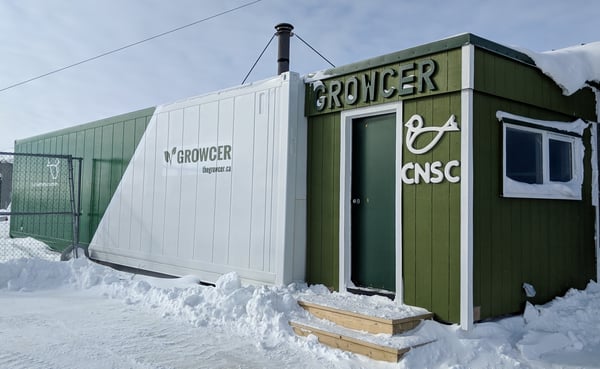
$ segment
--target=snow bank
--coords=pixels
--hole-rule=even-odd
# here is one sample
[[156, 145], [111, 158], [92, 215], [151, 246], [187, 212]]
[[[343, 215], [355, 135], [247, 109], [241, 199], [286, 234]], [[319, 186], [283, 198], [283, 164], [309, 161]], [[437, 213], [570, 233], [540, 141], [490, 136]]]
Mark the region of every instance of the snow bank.
[[[60, 254], [50, 249], [46, 244], [31, 237], [19, 238], [10, 238], [9, 234], [10, 228], [10, 215], [5, 218], [0, 217], [0, 262], [4, 262], [12, 259], [37, 257], [49, 260], [59, 261], [60, 257]], [[1, 210], [10, 212], [10, 206], [9, 204], [8, 209]]]
[[[304, 285], [291, 285], [283, 288], [271, 287], [242, 286], [239, 276], [235, 273], [224, 275], [217, 282], [215, 287], [199, 285], [198, 279], [192, 276], [173, 279], [161, 279], [120, 272], [84, 259], [77, 259], [66, 262], [56, 262], [36, 258], [30, 259], [21, 258], [0, 263], [0, 290], [31, 292], [54, 289], [68, 288], [94, 290], [108, 298], [123, 300], [125, 304], [156, 311], [163, 318], [173, 317], [185, 320], [194, 326], [222, 327], [235, 330], [254, 338], [260, 347], [273, 347], [281, 340], [298, 341], [287, 321], [295, 316], [307, 317], [307, 313], [297, 305], [295, 294], [309, 289]], [[306, 341], [307, 346], [317, 345]]]
[[577, 353], [581, 358], [586, 357], [594, 358], [596, 364], [600, 366], [598, 350], [600, 346], [600, 337], [598, 333], [600, 329], [600, 285], [591, 281], [585, 291], [571, 290], [563, 297], [559, 297], [542, 307], [527, 306], [527, 310], [534, 310], [534, 313], [526, 311], [527, 319], [526, 327], [527, 331], [518, 346], [525, 357], [532, 359], [539, 359], [543, 356], [561, 351], [565, 353]]
[[429, 321], [419, 327], [425, 334], [437, 338], [436, 342], [424, 346], [408, 353], [402, 363], [405, 368], [421, 367], [438, 368], [600, 368], [600, 285], [591, 281], [585, 291], [570, 290], [564, 297], [560, 297], [545, 305], [539, 306], [528, 305], [525, 316], [518, 316], [476, 324], [471, 332], [460, 331], [457, 326], [445, 326]]
[[[131, 307], [155, 313], [157, 318], [181, 320], [195, 327], [214, 327], [215, 331], [234, 332], [236, 336], [244, 336], [265, 352], [276, 353], [283, 342], [329, 362], [328, 367], [429, 368], [526, 368], [600, 367], [600, 286], [592, 281], [584, 291], [572, 290], [548, 304], [540, 306], [527, 305], [526, 320], [521, 316], [477, 324], [468, 332], [463, 331], [456, 325], [445, 325], [432, 321], [426, 321], [418, 327], [416, 333], [435, 342], [410, 351], [399, 364], [378, 363], [359, 356], [327, 348], [319, 344], [314, 337], [302, 338], [295, 336], [288, 324], [288, 320], [311, 319], [296, 303], [297, 299], [322, 299], [327, 296], [335, 298], [325, 287], [293, 284], [285, 287], [247, 286], [242, 284], [238, 275], [233, 273], [222, 276], [214, 287], [198, 285], [198, 278], [191, 276], [174, 279], [160, 279], [120, 272], [83, 259], [61, 262], [38, 259], [17, 259], [0, 264], [0, 291], [22, 291], [12, 295], [42, 293], [84, 290], [87, 299], [92, 293], [100, 297], [118, 300]], [[389, 301], [376, 298], [361, 297], [366, 303], [387, 305]]]
[[571, 95], [580, 89], [585, 87], [588, 81], [600, 83], [600, 41], [591, 43], [550, 51], [540, 53], [524, 49], [519, 49], [532, 58], [538, 68], [553, 79], [562, 89], [564, 95]]

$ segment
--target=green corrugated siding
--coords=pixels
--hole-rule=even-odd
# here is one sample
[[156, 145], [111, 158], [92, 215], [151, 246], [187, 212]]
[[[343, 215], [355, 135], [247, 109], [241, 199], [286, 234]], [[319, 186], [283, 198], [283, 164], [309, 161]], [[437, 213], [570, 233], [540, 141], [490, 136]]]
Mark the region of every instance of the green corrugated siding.
[[[66, 160], [54, 158], [15, 156], [13, 178], [12, 205], [10, 209], [14, 212], [71, 212], [69, 189]], [[57, 214], [43, 216], [16, 215], [11, 218], [10, 233], [12, 237], [23, 237], [30, 236], [44, 241], [52, 248], [59, 250], [72, 242], [72, 224], [69, 215]], [[46, 138], [30, 145], [36, 150], [45, 150], [54, 154], [65, 154], [69, 149], [68, 142], [62, 138]], [[53, 177], [47, 165], [57, 160], [57, 178]], [[28, 152], [23, 145], [17, 147], [17, 152]], [[75, 176], [79, 167], [74, 166]]]
[[[404, 298], [406, 303], [427, 308], [435, 312], [440, 319], [455, 322], [459, 321], [460, 274], [460, 184], [443, 183], [438, 184], [403, 185], [402, 196]], [[308, 126], [308, 153], [307, 266], [307, 282], [321, 283], [335, 290], [339, 284], [339, 211], [340, 109], [315, 112], [310, 105], [312, 90], [308, 87], [307, 98]], [[460, 126], [461, 49], [454, 49], [422, 57], [418, 60], [431, 58], [437, 63], [437, 72], [434, 77], [437, 90], [389, 99], [378, 96], [376, 101], [366, 104], [360, 100], [356, 104], [345, 108], [356, 108], [395, 101], [404, 100], [403, 121], [407, 121], [415, 112], [422, 115], [427, 125], [442, 125], [454, 113]], [[416, 156], [405, 149], [403, 162], [413, 161], [421, 163], [439, 160], [445, 163], [451, 160], [460, 160], [460, 131], [446, 135], [430, 153]], [[345, 81], [350, 76], [336, 76], [338, 80]], [[379, 72], [390, 65], [373, 68]]]
[[581, 90], [570, 96], [564, 96], [553, 80], [545, 76], [535, 67], [506, 58], [481, 49], [476, 48], [475, 57], [475, 90], [479, 92], [528, 105], [544, 108], [557, 113], [561, 113], [569, 117], [576, 117], [596, 121], [595, 98], [594, 94], [590, 88]]
[[[404, 299], [407, 304], [424, 307], [434, 312], [438, 318], [458, 323], [460, 314], [460, 183], [452, 183], [445, 181], [439, 184], [426, 184], [402, 185], [402, 233], [404, 293]], [[461, 127], [460, 109], [461, 105], [460, 93], [456, 92], [433, 97], [406, 101], [403, 107], [403, 121], [406, 122], [414, 113], [423, 116], [426, 125], [441, 125], [454, 113], [457, 121]], [[439, 161], [446, 163], [451, 160], [461, 160], [460, 132], [446, 133], [433, 150], [425, 154], [415, 155], [403, 148], [403, 163], [411, 162], [420, 163]]]
[[[80, 240], [82, 244], [89, 244], [104, 212], [117, 187], [124, 172], [154, 112], [154, 107], [138, 111], [22, 140], [16, 141], [15, 152], [47, 154], [67, 154], [83, 158], [81, 193], [81, 201]], [[35, 230], [35, 237], [63, 246], [68, 243], [72, 234], [70, 220], [65, 217], [58, 220], [51, 216], [31, 216], [26, 218], [30, 229]], [[19, 193], [14, 193], [15, 198], [19, 199]]]
[[323, 284], [332, 289], [337, 289], [339, 282], [339, 183], [340, 157], [340, 114], [331, 114], [313, 118], [308, 125], [307, 192], [307, 282]]
[[570, 121], [578, 117], [595, 120], [593, 94], [587, 89], [565, 98], [558, 87], [536, 69], [477, 49], [475, 63], [475, 87], [473, 108], [474, 206], [474, 304], [481, 307], [481, 318], [519, 312], [523, 307], [526, 298], [521, 287], [524, 281], [533, 284], [537, 291], [537, 296], [529, 301], [536, 303], [545, 302], [573, 287], [582, 289], [589, 280], [595, 278], [594, 232], [594, 209], [591, 205], [590, 131], [583, 136], [586, 147], [583, 201], [502, 198], [502, 126], [495, 117], [498, 110], [536, 119]]

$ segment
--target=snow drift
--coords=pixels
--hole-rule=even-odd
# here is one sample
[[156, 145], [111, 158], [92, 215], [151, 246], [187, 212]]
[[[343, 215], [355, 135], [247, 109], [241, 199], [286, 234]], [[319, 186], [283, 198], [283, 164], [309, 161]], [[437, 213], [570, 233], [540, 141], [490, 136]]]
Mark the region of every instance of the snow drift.
[[[295, 336], [287, 322], [292, 319], [309, 317], [295, 302], [303, 296], [317, 296], [322, 299], [331, 294], [325, 287], [294, 284], [283, 287], [243, 285], [237, 273], [227, 274], [218, 279], [215, 287], [199, 285], [198, 278], [191, 276], [173, 279], [161, 279], [119, 272], [83, 259], [62, 262], [39, 259], [17, 259], [0, 264], [0, 294], [10, 293], [12, 299], [51, 294], [59, 298], [64, 293], [79, 295], [83, 298], [112, 299], [126, 306], [155, 315], [157, 320], [174, 319], [189, 327], [206, 331], [206, 340], [214, 340], [214, 335], [235, 333], [255, 344], [258, 354], [288, 355], [277, 349], [284, 345], [312, 357], [320, 358], [326, 367], [467, 368], [500, 368], [525, 367], [538, 368], [561, 367], [598, 367], [600, 362], [600, 338], [597, 333], [600, 326], [600, 285], [591, 281], [585, 291], [570, 290], [566, 295], [543, 306], [528, 306], [525, 320], [520, 316], [477, 324], [471, 332], [465, 332], [455, 325], [448, 326], [431, 321], [426, 322], [418, 328], [418, 333], [438, 341], [413, 350], [398, 364], [387, 364], [375, 362], [362, 357], [327, 348], [319, 344], [313, 336], [306, 339]], [[394, 302], [375, 297], [369, 302], [379, 304], [384, 309]], [[19, 324], [28, 325], [25, 316]], [[248, 357], [249, 364], [259, 359]], [[82, 328], [78, 335], [86, 335]], [[102, 320], [92, 324], [103, 325]], [[304, 367], [300, 361], [296, 367]]]

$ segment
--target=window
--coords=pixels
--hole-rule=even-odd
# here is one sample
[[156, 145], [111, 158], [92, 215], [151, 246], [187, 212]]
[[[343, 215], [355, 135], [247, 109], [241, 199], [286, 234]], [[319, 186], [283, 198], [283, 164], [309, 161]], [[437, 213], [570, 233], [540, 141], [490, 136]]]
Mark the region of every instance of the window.
[[507, 128], [505, 132], [506, 136], [506, 175], [513, 180], [525, 183], [543, 183], [542, 154], [542, 134], [511, 128]]
[[573, 135], [557, 133], [553, 131], [518, 125], [504, 122], [503, 127], [504, 135], [503, 196], [508, 197], [564, 199], [581, 200], [581, 186], [583, 178], [583, 145], [581, 137]]
[[572, 143], [554, 139], [549, 139], [549, 164], [550, 166], [549, 171], [550, 181], [557, 182], [569, 182], [572, 178]]

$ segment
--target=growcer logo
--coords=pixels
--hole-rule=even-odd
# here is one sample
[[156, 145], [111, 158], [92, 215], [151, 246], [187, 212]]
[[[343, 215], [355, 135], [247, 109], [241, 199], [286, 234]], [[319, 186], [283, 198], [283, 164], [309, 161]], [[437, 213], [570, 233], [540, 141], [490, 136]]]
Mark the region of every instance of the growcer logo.
[[223, 172], [231, 172], [232, 151], [232, 145], [226, 145], [206, 146], [189, 149], [174, 147], [172, 149], [163, 151], [165, 163], [170, 166], [175, 164], [186, 165], [184, 164], [206, 163], [207, 165], [202, 167], [201, 172], [209, 174]]
[[165, 161], [169, 164], [171, 164], [172, 158], [176, 153], [177, 152], [177, 148], [175, 147], [170, 151], [164, 151], [164, 157]]

